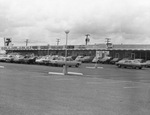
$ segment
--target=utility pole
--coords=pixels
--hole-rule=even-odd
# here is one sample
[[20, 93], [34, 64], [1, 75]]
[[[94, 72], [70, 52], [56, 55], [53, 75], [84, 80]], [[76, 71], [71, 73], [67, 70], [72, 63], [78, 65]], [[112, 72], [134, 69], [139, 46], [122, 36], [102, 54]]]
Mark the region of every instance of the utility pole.
[[84, 35], [86, 36], [85, 43], [86, 46], [88, 42], [90, 42], [89, 36], [91, 35], [89, 34]]
[[4, 39], [4, 48], [6, 46], [5, 41], [5, 36]]
[[111, 43], [110, 40], [112, 39], [108, 38], [104, 38], [106, 39], [106, 44], [107, 46]]
[[56, 43], [57, 41], [57, 47], [59, 45], [60, 39], [57, 39]]
[[27, 38], [25, 42], [26, 44], [26, 48], [28, 45], [29, 40]]

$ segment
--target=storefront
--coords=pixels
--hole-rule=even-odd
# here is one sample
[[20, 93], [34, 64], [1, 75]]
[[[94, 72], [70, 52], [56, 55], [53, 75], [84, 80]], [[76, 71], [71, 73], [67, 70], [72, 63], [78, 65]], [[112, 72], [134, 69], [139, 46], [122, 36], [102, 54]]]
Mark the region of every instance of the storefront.
[[[98, 44], [94, 45], [68, 45], [67, 48], [67, 55], [70, 56], [70, 55], [75, 56], [81, 55], [86, 56], [94, 56], [98, 55], [103, 57], [106, 56], [110, 56], [114, 58], [133, 58], [131, 59], [140, 58], [146, 60], [150, 60], [150, 45], [143, 45], [137, 44], [139, 45], [131, 44], [114, 44], [113, 46], [109, 47], [106, 46], [106, 44]], [[35, 55], [41, 56], [44, 55], [60, 55], [64, 56], [65, 55], [65, 51], [66, 49], [64, 45], [60, 45], [62, 46], [38, 46], [18, 47], [17, 46], [13, 47], [3, 47], [0, 49], [6, 50], [8, 54], [9, 53], [13, 53], [12, 52], [24, 54], [32, 53]]]

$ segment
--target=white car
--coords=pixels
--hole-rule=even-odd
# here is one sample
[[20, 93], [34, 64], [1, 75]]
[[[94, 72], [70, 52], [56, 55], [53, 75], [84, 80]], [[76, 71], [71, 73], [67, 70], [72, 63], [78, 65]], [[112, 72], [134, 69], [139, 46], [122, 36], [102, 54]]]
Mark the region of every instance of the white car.
[[72, 66], [79, 67], [81, 64], [81, 62], [71, 59], [73, 58], [69, 58], [67, 57], [65, 62], [65, 57], [61, 57], [56, 59], [50, 62], [52, 63], [52, 64], [56, 66], [64, 66], [65, 64], [70, 67]]
[[0, 55], [0, 62], [5, 62], [7, 57], [6, 55]]
[[96, 55], [92, 61], [92, 63], [99, 63], [100, 59], [102, 59], [102, 57], [96, 57]]
[[44, 56], [36, 58], [35, 63], [40, 64], [44, 64], [44, 60], [46, 60], [46, 58], [47, 57]]
[[77, 56], [75, 60], [75, 61], [79, 61], [82, 62], [84, 57], [85, 56]]

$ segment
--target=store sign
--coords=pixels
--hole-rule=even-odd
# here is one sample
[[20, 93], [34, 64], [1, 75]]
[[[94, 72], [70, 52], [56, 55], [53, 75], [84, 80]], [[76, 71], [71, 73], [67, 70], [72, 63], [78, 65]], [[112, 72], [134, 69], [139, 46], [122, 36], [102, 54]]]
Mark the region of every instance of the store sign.
[[38, 49], [38, 46], [31, 46], [32, 49]]
[[25, 50], [27, 48], [25, 46], [21, 46], [17, 48], [20, 50]]
[[68, 44], [67, 49], [74, 49], [74, 46], [73, 45], [69, 45]]
[[79, 45], [79, 49], [86, 49], [86, 46], [84, 45]]
[[50, 49], [63, 49], [63, 46], [50, 46]]
[[112, 43], [108, 43], [106, 44], [108, 49], [109, 49], [113, 48], [113, 44]]
[[4, 45], [7, 46], [11, 46], [12, 44], [12, 38], [4, 38]]
[[26, 46], [26, 49], [29, 50], [32, 48], [30, 46]]
[[40, 49], [49, 49], [49, 46], [40, 46]]
[[18, 47], [12, 47], [13, 51], [14, 50], [18, 49]]

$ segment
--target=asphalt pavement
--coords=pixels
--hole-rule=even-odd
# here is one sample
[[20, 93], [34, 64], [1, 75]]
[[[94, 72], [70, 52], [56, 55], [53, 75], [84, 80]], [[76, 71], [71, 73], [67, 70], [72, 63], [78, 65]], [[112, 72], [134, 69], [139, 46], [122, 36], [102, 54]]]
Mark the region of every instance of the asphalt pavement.
[[150, 68], [144, 68], [141, 70], [130, 69], [118, 68], [114, 65], [109, 65], [99, 64], [98, 67], [100, 68], [93, 68], [95, 64], [84, 64], [78, 68], [68, 68], [68, 71], [73, 72], [79, 72], [84, 74], [82, 76], [78, 75], [51, 75], [47, 72], [62, 72], [64, 68], [60, 67], [53, 67], [41, 65], [12, 64], [10, 63], [0, 63], [0, 66], [4, 66], [4, 68], [0, 68], [0, 115], [149, 115], [150, 113]]

